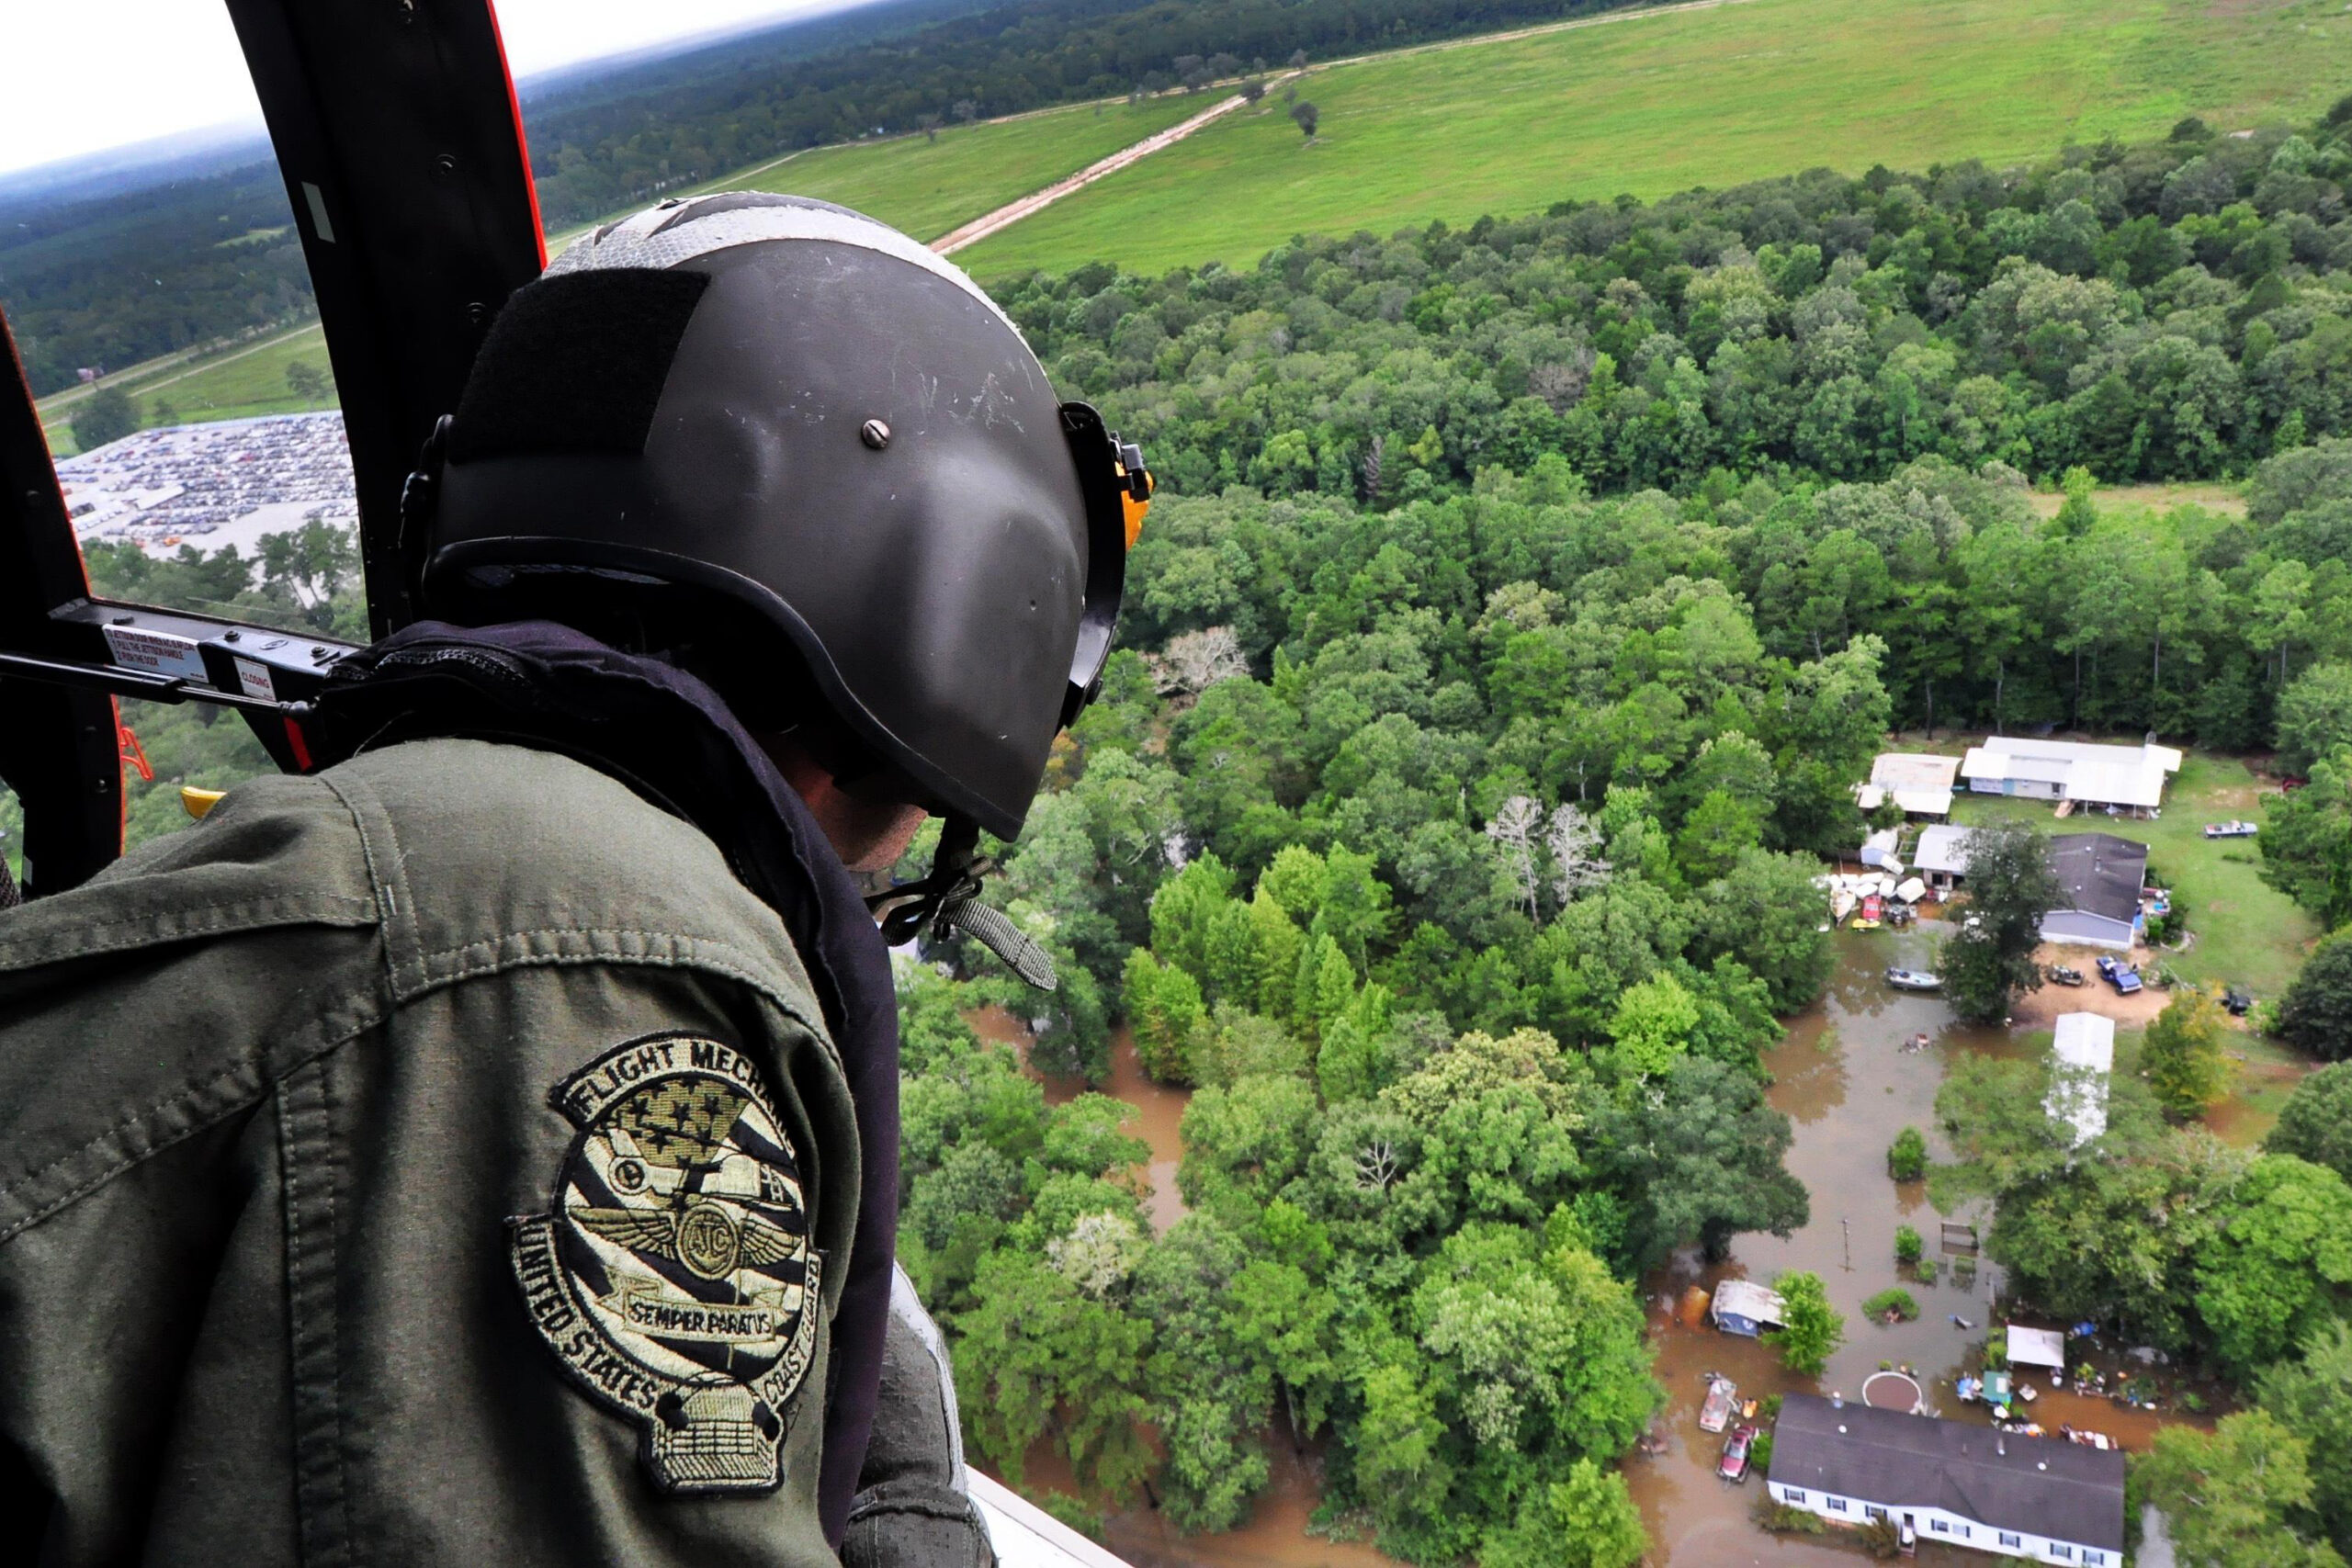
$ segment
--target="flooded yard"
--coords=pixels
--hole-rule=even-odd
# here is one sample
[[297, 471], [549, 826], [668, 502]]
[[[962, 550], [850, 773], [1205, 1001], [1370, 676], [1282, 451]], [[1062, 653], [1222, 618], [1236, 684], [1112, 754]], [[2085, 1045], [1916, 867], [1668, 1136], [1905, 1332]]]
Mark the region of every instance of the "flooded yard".
[[[1796, 1136], [1786, 1163], [1812, 1194], [1811, 1222], [1789, 1238], [1743, 1234], [1724, 1262], [1711, 1265], [1687, 1251], [1643, 1281], [1659, 1377], [1669, 1398], [1655, 1427], [1663, 1447], [1628, 1456], [1623, 1468], [1652, 1536], [1655, 1568], [1729, 1568], [1739, 1563], [1848, 1568], [1866, 1559], [1838, 1537], [1772, 1537], [1752, 1520], [1763, 1480], [1728, 1484], [1713, 1473], [1723, 1439], [1696, 1427], [1709, 1373], [1734, 1379], [1744, 1399], [1790, 1391], [1860, 1398], [1866, 1380], [1885, 1365], [1912, 1372], [1928, 1408], [1944, 1418], [1985, 1424], [1982, 1407], [1957, 1400], [1954, 1379], [1980, 1368], [1977, 1357], [2000, 1284], [1998, 1269], [1978, 1257], [1973, 1280], [1958, 1282], [1939, 1222], [1920, 1182], [1894, 1183], [1886, 1173], [1886, 1146], [1905, 1124], [1922, 1129], [1933, 1157], [1948, 1157], [1932, 1110], [1948, 1066], [1964, 1055], [2018, 1057], [2038, 1047], [2052, 1015], [2079, 1007], [2105, 1011], [2118, 999], [2102, 987], [2044, 991], [2023, 1001], [2011, 1029], [1962, 1027], [1939, 997], [1894, 991], [1883, 980], [1887, 966], [1930, 967], [1939, 925], [1907, 931], [1837, 934], [1838, 968], [1823, 1004], [1790, 1021], [1787, 1036], [1768, 1056], [1770, 1103], [1792, 1118]], [[1391, 1561], [1363, 1546], [1331, 1545], [1303, 1533], [1318, 1495], [1320, 1454], [1279, 1436], [1268, 1445], [1275, 1480], [1244, 1528], [1215, 1537], [1179, 1538], [1148, 1507], [1111, 1518], [1105, 1543], [1140, 1568], [1379, 1568]], [[1817, 1380], [1786, 1374], [1770, 1346], [1681, 1321], [1676, 1310], [1692, 1286], [1711, 1293], [1726, 1278], [1770, 1280], [1789, 1268], [1816, 1271], [1847, 1320], [1847, 1341]], [[1122, 1032], [1106, 1090], [1138, 1107], [1132, 1128], [1151, 1145], [1149, 1213], [1161, 1231], [1184, 1213], [1174, 1185], [1184, 1092], [1151, 1083]], [[2052, 1391], [2042, 1378], [2030, 1416], [2054, 1434], [2062, 1422], [2107, 1433], [2132, 1451], [2144, 1451], [2158, 1424], [2194, 1417], [2120, 1407], [2108, 1399]], [[1895, 1283], [1912, 1292], [1922, 1308], [1918, 1320], [1888, 1325], [1865, 1319], [1861, 1301]], [[1913, 1226], [1941, 1266], [1932, 1285], [1894, 1261], [1896, 1227]], [[1918, 1562], [1955, 1568], [1988, 1561], [1981, 1554], [1923, 1541]], [[2215, 1120], [2238, 1137], [2270, 1119], [2234, 1101]], [[2300, 1069], [2265, 1058], [2249, 1063], [2248, 1078], [2261, 1083]], [[1019, 1026], [1008, 1018], [981, 1025], [995, 1039], [1020, 1039]], [[1032, 1462], [1032, 1484], [1055, 1484], [1051, 1455]], [[1062, 1101], [1084, 1086], [1047, 1079], [1048, 1098]]]

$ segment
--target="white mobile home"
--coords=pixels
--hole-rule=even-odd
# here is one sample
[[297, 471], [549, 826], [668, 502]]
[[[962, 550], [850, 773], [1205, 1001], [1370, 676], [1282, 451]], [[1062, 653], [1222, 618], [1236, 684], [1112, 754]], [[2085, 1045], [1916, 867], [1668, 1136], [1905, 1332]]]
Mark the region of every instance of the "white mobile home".
[[2089, 744], [1995, 735], [1968, 752], [1959, 770], [1973, 792], [2114, 807], [2138, 812], [2160, 807], [2166, 780], [2182, 766], [2183, 753], [2176, 749], [2151, 744], [2133, 747]]
[[1922, 1540], [2073, 1568], [2120, 1568], [2124, 1557], [2124, 1455], [2055, 1440], [2001, 1435], [1987, 1427], [1793, 1393], [1786, 1396], [1775, 1430], [1767, 1489], [1774, 1501], [1842, 1525], [1859, 1526], [1875, 1518], [1910, 1529]]

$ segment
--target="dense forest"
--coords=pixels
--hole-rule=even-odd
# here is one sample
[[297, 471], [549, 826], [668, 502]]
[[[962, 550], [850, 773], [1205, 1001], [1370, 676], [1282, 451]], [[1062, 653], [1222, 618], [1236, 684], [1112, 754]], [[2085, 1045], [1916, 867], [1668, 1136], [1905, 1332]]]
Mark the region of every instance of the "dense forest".
[[[2075, 724], [2311, 760], [2306, 827], [2262, 851], [2316, 909], [2352, 879], [2352, 412], [2346, 409], [2347, 110], [2301, 133], [2216, 138], [2191, 121], [2157, 145], [2070, 150], [2035, 168], [1802, 179], [1446, 230], [1298, 242], [1253, 269], [1011, 279], [999, 293], [1061, 379], [1146, 440], [1168, 485], [1131, 559], [1127, 615], [1102, 697], [1063, 742], [1019, 843], [997, 847], [999, 897], [1060, 961], [1062, 988], [1041, 998], [953, 949], [906, 973], [902, 1258], [951, 1335], [974, 1450], [1018, 1481], [1040, 1443], [1057, 1449], [1095, 1509], [1148, 1495], [1187, 1529], [1231, 1524], [1267, 1480], [1270, 1444], [1322, 1438], [1328, 1527], [1419, 1562], [1629, 1567], [1645, 1540], [1616, 1461], [1658, 1408], [1635, 1281], [1670, 1251], [1804, 1224], [1809, 1197], [1781, 1165], [1791, 1125], [1764, 1102], [1761, 1054], [1830, 971], [1813, 875], [1866, 827], [1849, 790], [1893, 726]], [[2352, 1418], [2338, 1323], [2352, 1314], [2342, 1076], [2312, 1077], [2261, 1156], [2223, 1151], [2120, 1077], [2109, 1160], [2078, 1162], [2049, 1124], [2038, 1067], [1962, 1077], [1944, 1115], [1962, 1163], [1939, 1180], [1999, 1202], [1992, 1249], [2036, 1299], [2220, 1367], [2255, 1400], [2207, 1452], [2171, 1442], [2150, 1478], [2169, 1497], [2230, 1462], [2301, 1482], [2247, 1531], [2268, 1562], [2327, 1564], [2351, 1517]], [[1154, 1235], [1117, 1102], [1088, 1094], [1060, 1106], [967, 1018], [992, 1001], [1029, 1024], [1035, 1065], [1101, 1080], [1119, 1020], [1154, 1076], [1194, 1087], [1178, 1183], [1189, 1213]], [[268, 562], [94, 558], [108, 587], [249, 604], [324, 626], [351, 612], [348, 559], [316, 537]], [[142, 731], [160, 778], [134, 792], [134, 827], [164, 825], [171, 784], [254, 765], [240, 726], [169, 713]], [[2245, 474], [2246, 514], [2116, 504], [2098, 481]], [[2064, 506], [2040, 517], [2027, 476], [2065, 479]], [[2334, 1005], [2352, 1019], [2352, 948]]]
[[[1643, 204], [1564, 205], [1544, 217], [1293, 243], [1253, 268], [1118, 278], [1105, 266], [1001, 283], [997, 291], [1058, 376], [1145, 440], [1173, 489], [1200, 496], [1239, 485], [1309, 517], [1465, 496], [1489, 470], [1526, 475], [1575, 518], [1558, 570], [1721, 579], [1755, 604], [1767, 653], [1817, 656], [1871, 632], [1888, 644], [1883, 672], [1900, 722], [2153, 728], [2228, 749], [2267, 741], [2278, 695], [2314, 661], [2352, 652], [2351, 539], [2323, 508], [2280, 532], [2309, 479], [2256, 486], [2249, 520], [2186, 514], [2126, 536], [2100, 524], [2084, 484], [2245, 473], [2260, 459], [2352, 428], [2352, 235], [2339, 179], [2352, 170], [2351, 101], [2317, 127], [2226, 138], [2188, 120], [2162, 143], [2071, 149], [2034, 168], [1806, 176]], [[1179, 584], [1146, 594], [1146, 636], [1230, 620], [1279, 640], [1288, 633], [1255, 584], [1302, 568], [1292, 525], [1260, 527], [1239, 515], [1155, 531], [1139, 559], [1182, 555]], [[2019, 474], [2085, 493], [2049, 529], [2031, 527]], [[1564, 626], [1520, 648], [1518, 660], [1576, 660], [1579, 635]], [[1584, 491], [1621, 499], [1581, 511]]]

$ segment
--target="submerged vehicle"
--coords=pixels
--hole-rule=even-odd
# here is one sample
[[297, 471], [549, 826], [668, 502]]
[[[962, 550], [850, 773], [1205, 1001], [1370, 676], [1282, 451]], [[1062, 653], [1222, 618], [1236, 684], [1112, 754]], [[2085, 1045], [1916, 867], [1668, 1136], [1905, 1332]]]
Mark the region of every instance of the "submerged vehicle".
[[1731, 1380], [1711, 1374], [1709, 1391], [1699, 1416], [1699, 1427], [1705, 1432], [1721, 1432], [1728, 1425], [1736, 1396], [1736, 1386]]
[[1724, 1446], [1717, 1469], [1719, 1477], [1736, 1483], [1745, 1483], [1750, 1467], [1750, 1455], [1754, 1439], [1758, 1435], [1758, 1428], [1749, 1425], [1742, 1425], [1734, 1429]]
[[1899, 967], [1889, 967], [1884, 974], [1886, 983], [1896, 989], [1918, 992], [1931, 992], [1939, 990], [1942, 983], [1940, 977], [1933, 973]]

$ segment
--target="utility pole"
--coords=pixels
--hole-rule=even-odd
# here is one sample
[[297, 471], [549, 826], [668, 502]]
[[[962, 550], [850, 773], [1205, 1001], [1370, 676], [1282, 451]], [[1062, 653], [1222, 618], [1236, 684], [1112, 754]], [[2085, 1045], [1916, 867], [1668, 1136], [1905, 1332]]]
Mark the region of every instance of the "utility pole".
[[1852, 1269], [1850, 1249], [1850, 1227], [1849, 1219], [1841, 1214], [1840, 1221], [1844, 1257], [1843, 1270], [1850, 1273]]

